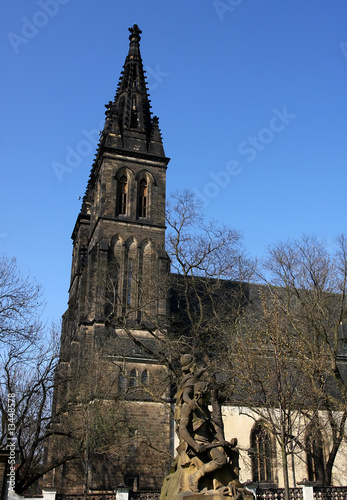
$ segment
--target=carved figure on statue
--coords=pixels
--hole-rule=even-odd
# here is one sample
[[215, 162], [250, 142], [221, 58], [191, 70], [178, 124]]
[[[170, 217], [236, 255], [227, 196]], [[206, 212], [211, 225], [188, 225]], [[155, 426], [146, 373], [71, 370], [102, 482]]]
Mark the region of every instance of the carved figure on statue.
[[193, 355], [189, 354], [183, 354], [181, 357], [180, 362], [183, 375], [178, 386], [176, 396], [175, 395], [176, 403], [175, 412], [176, 432], [178, 432], [181, 411], [183, 403], [187, 403], [191, 409], [195, 409], [194, 394], [194, 385], [199, 381], [202, 374], [206, 371], [205, 367], [201, 368], [195, 372], [197, 367], [195, 359]]

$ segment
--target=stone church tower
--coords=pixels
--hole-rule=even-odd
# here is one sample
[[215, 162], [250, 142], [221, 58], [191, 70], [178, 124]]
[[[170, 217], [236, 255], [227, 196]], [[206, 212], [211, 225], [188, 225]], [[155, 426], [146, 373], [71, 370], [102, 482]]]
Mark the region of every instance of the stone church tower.
[[[130, 47], [120, 79], [114, 101], [107, 105], [105, 125], [91, 172], [81, 211], [78, 216], [72, 236], [73, 242], [73, 256], [68, 315], [80, 322], [103, 322], [105, 315], [105, 302], [95, 281], [96, 273], [107, 268], [108, 263], [113, 262], [116, 267], [117, 278], [117, 316], [124, 315], [131, 310], [140, 309], [139, 298], [141, 294], [140, 285], [146, 279], [152, 279], [167, 271], [167, 258], [165, 252], [165, 192], [166, 170], [169, 159], [165, 157], [157, 116], [152, 118], [139, 45], [141, 30], [135, 25], [130, 30]], [[165, 316], [165, 303], [150, 304], [152, 314]], [[133, 322], [141, 322], [140, 312], [130, 314]]]
[[[103, 456], [86, 441], [77, 454], [64, 440], [53, 439], [47, 453], [48, 460], [58, 461], [58, 456], [66, 446], [65, 453], [76, 456], [70, 461], [56, 468], [53, 474], [47, 475], [46, 484], [56, 487], [60, 493], [82, 493], [84, 488], [90, 491], [110, 491], [123, 482], [135, 488], [158, 488], [166, 473], [172, 432], [169, 413], [163, 404], [145, 389], [156, 385], [161, 387], [160, 397], [169, 402], [169, 393], [166, 389], [167, 374], [165, 368], [137, 345], [136, 339], [153, 347], [155, 340], [154, 330], [165, 324], [166, 312], [165, 294], [161, 292], [168, 270], [168, 260], [165, 250], [165, 193], [166, 171], [169, 160], [165, 155], [157, 116], [152, 117], [139, 45], [141, 31], [135, 24], [130, 30], [130, 46], [120, 78], [115, 98], [106, 105], [106, 118], [81, 209], [72, 234], [73, 252], [68, 308], [63, 317], [63, 326], [60, 361], [57, 374], [61, 381], [54, 397], [53, 412], [59, 427], [63, 415], [74, 413], [80, 415], [91, 414], [91, 401], [107, 401], [123, 425], [121, 433], [129, 437], [129, 443], [116, 443], [112, 453]], [[70, 424], [74, 434], [77, 428]], [[145, 434], [149, 428], [151, 437]]]

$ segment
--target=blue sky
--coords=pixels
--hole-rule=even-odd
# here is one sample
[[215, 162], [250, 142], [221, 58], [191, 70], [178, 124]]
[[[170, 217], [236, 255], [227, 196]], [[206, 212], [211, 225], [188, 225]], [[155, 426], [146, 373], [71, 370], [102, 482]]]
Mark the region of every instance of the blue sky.
[[[347, 4], [345, 0], [138, 0], [15, 0], [5, 0], [0, 24], [1, 54], [3, 68], [1, 100], [1, 188], [0, 252], [16, 257], [23, 274], [29, 272], [44, 286], [47, 303], [46, 317], [59, 320], [67, 305], [72, 247], [70, 237], [83, 197], [104, 116], [104, 104], [113, 99], [128, 47], [128, 27], [137, 22], [142, 31], [141, 50], [147, 74], [154, 114], [159, 116], [166, 154], [171, 158], [167, 179], [168, 193], [184, 188], [192, 189], [202, 200], [206, 215], [243, 232], [245, 245], [252, 256], [262, 257], [271, 243], [313, 233], [333, 246], [334, 237], [347, 230], [346, 210], [347, 156]], [[69, 167], [60, 176], [58, 164]]]

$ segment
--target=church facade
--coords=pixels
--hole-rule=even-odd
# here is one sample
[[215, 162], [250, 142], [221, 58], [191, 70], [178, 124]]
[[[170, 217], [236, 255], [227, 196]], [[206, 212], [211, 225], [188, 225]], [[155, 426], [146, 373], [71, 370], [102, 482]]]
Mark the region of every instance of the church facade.
[[[165, 156], [158, 118], [152, 114], [140, 50], [140, 29], [135, 24], [130, 30], [129, 49], [119, 81], [115, 98], [106, 105], [106, 118], [85, 194], [72, 234], [73, 250], [68, 308], [63, 317], [60, 363], [57, 372], [57, 388], [54, 395], [52, 428], [69, 437], [53, 436], [48, 447], [46, 461], [58, 464], [45, 478], [45, 485], [54, 487], [62, 494], [81, 494], [85, 492], [111, 492], [121, 484], [137, 489], [159, 489], [168, 470], [176, 447], [174, 432], [171, 380], [165, 364], [160, 362], [160, 330], [168, 329], [169, 305], [164, 287], [170, 270], [170, 264], [165, 249], [166, 170], [170, 160]], [[241, 450], [241, 480], [272, 486], [282, 486], [275, 441], [249, 411], [230, 406], [224, 409], [226, 438], [238, 437]], [[305, 460], [297, 459], [297, 481], [307, 477], [314, 479], [314, 466], [309, 471]], [[347, 472], [342, 458], [338, 465], [344, 478]], [[258, 459], [250, 456], [248, 449], [258, 449]], [[158, 356], [152, 356], [158, 348]]]

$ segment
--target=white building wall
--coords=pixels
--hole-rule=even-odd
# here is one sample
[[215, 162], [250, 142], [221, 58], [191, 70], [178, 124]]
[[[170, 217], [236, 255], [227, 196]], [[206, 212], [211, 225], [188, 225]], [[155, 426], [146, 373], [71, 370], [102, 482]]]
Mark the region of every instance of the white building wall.
[[[262, 419], [248, 408], [233, 407], [229, 406], [223, 408], [223, 417], [225, 429], [225, 436], [228, 441], [235, 436], [238, 440], [238, 445], [240, 452], [240, 478], [241, 482], [252, 480], [251, 463], [248, 451], [251, 445], [250, 441], [251, 433], [253, 427], [257, 421]], [[290, 487], [294, 487], [294, 480], [296, 486], [308, 477], [306, 462], [306, 454], [295, 448], [294, 453], [294, 471], [292, 465], [292, 459], [290, 455], [288, 458]], [[338, 452], [333, 469], [333, 486], [347, 486], [347, 434]], [[278, 487], [284, 487], [281, 460], [281, 452], [277, 443], [276, 449], [277, 459], [274, 465], [275, 471], [274, 475], [278, 482]], [[329, 442], [329, 437], [328, 432], [323, 433], [323, 441], [326, 446]], [[327, 446], [323, 447], [323, 452], [327, 455]], [[304, 427], [302, 420], [299, 424], [304, 431]], [[324, 412], [321, 412], [320, 417], [323, 421]]]
[[[227, 406], [223, 408], [223, 416], [225, 435], [226, 441], [236, 437], [238, 441], [238, 446], [240, 453], [240, 481], [243, 483], [247, 481], [252, 481], [251, 461], [248, 452], [251, 445], [250, 441], [252, 428], [261, 418], [251, 410], [245, 407], [239, 407]], [[292, 466], [292, 457], [288, 456], [290, 488], [298, 485], [308, 477], [306, 462], [306, 454], [296, 449], [294, 451], [294, 469]], [[347, 486], [347, 427], [346, 429], [346, 435], [340, 448], [336, 458], [333, 470], [333, 486]], [[273, 464], [274, 468], [274, 479], [280, 489], [284, 487], [282, 468], [281, 453], [278, 443], [276, 449], [276, 459]], [[329, 443], [329, 437], [327, 432], [322, 435], [324, 443]], [[179, 444], [177, 435], [175, 432], [174, 443], [175, 450]], [[320, 417], [322, 420], [325, 414], [321, 412]], [[304, 424], [300, 422], [301, 427], [304, 428]], [[324, 453], [328, 453], [325, 448]]]

